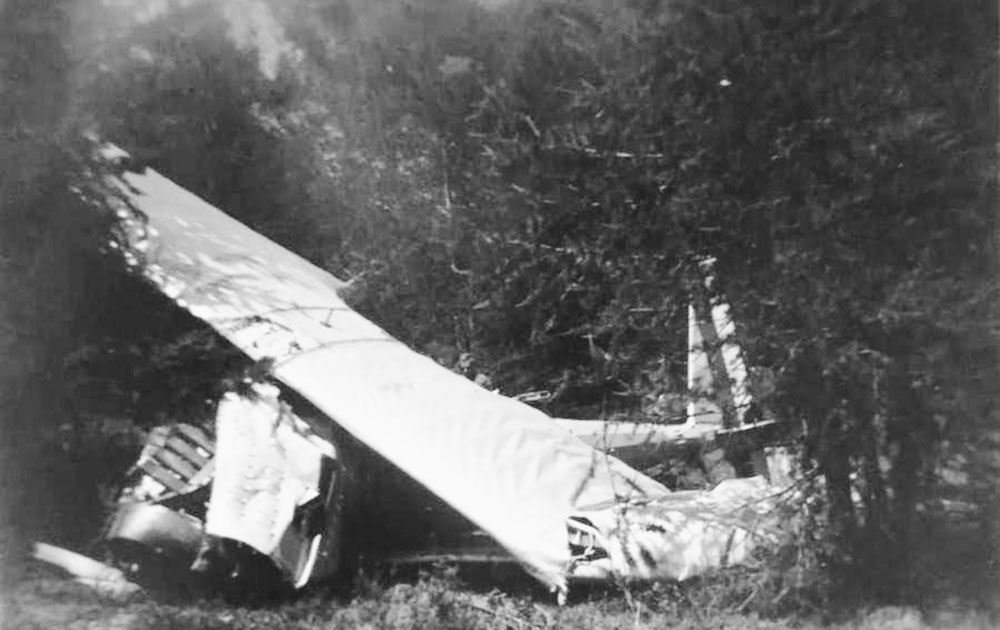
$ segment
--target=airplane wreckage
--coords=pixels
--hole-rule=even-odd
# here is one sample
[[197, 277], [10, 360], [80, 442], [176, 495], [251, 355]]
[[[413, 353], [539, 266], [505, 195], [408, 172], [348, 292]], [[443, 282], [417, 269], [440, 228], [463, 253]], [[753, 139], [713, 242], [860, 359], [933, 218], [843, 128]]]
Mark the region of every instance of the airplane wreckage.
[[[111, 194], [100, 200], [115, 212], [125, 260], [174, 303], [213, 328], [254, 361], [267, 362], [269, 382], [253, 382], [219, 400], [214, 430], [183, 423], [152, 430], [104, 538], [110, 548], [133, 562], [125, 573], [43, 544], [35, 546], [39, 558], [64, 565], [84, 580], [136, 579], [146, 563], [172, 562], [188, 571], [205, 570], [222, 544], [247, 549], [273, 580], [295, 589], [327, 579], [350, 567], [348, 524], [372, 538], [387, 521], [403, 532], [416, 525], [422, 509], [410, 495], [417, 495], [453, 514], [464, 525], [463, 536], [489, 540], [492, 553], [422, 549], [407, 557], [462, 561], [513, 559], [563, 600], [571, 583], [580, 580], [681, 580], [715, 568], [745, 563], [757, 547], [774, 543], [782, 528], [774, 506], [781, 484], [770, 482], [760, 435], [778, 424], [752, 417], [746, 370], [725, 303], [689, 307], [689, 390], [725, 390], [728, 414], [706, 395], [688, 404], [686, 424], [664, 425], [554, 419], [528, 404], [486, 389], [405, 346], [347, 305], [339, 293], [346, 284], [235, 220], [151, 169], [127, 171], [127, 153], [105, 144], [99, 160], [120, 165], [100, 175]], [[755, 452], [750, 476], [724, 480], [708, 491], [673, 491], [622, 461], [659, 454], [680, 443], [737, 445], [742, 435]], [[385, 484], [368, 487], [361, 450], [375, 455], [407, 482], [395, 486], [405, 505], [378, 523], [368, 523], [354, 511], [352, 497], [384, 491]], [[222, 579], [239, 580], [240, 569], [229, 564]]]

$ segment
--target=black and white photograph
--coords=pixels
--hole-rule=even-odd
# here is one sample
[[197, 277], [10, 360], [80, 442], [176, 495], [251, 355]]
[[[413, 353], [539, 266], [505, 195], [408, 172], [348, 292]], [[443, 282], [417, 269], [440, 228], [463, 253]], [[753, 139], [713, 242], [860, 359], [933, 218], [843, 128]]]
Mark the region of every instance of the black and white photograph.
[[666, 630], [986, 630], [1000, 627], [1000, 63], [1000, 5], [986, 0], [0, 0], [0, 628], [15, 630]]

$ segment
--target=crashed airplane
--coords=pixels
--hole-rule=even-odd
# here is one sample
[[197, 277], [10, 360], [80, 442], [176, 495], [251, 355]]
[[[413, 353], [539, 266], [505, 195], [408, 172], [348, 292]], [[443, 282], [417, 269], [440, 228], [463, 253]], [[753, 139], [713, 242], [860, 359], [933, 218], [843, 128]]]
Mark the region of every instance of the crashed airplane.
[[[195, 564], [206, 562], [206, 539], [234, 542], [265, 558], [281, 580], [297, 589], [333, 575], [344, 567], [343, 523], [350, 520], [348, 492], [364, 492], [364, 475], [355, 472], [349, 444], [354, 442], [385, 459], [426, 492], [485, 534], [511, 558], [563, 599], [572, 581], [594, 579], [638, 580], [681, 579], [747, 560], [754, 549], [775, 539], [774, 488], [763, 475], [724, 481], [711, 490], [674, 492], [620, 460], [635, 448], [647, 453], [682, 440], [721, 440], [775, 423], [744, 421], [751, 398], [744, 385], [747, 376], [724, 304], [708, 305], [709, 313], [691, 311], [689, 387], [705, 389], [713, 374], [728, 386], [735, 416], [705, 400], [690, 404], [687, 423], [680, 425], [620, 425], [597, 421], [557, 420], [518, 400], [490, 391], [413, 351], [349, 307], [339, 294], [346, 284], [257, 233], [152, 170], [129, 171], [126, 153], [107, 145], [100, 151], [103, 162], [122, 165], [101, 175], [114, 192], [103, 200], [116, 212], [124, 259], [170, 300], [216, 330], [250, 358], [269, 367], [269, 382], [253, 382], [219, 402], [214, 435], [194, 425], [174, 425], [153, 430], [106, 537], [109, 543]], [[719, 357], [710, 357], [703, 348], [705, 335], [713, 336]]]

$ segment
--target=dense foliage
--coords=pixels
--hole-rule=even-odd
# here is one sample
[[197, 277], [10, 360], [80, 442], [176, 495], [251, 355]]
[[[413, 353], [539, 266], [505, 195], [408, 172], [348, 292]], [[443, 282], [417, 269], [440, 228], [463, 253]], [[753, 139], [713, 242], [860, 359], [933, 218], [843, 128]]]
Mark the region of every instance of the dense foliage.
[[[655, 403], [664, 394], [684, 395], [686, 304], [699, 295], [701, 259], [717, 258], [718, 283], [738, 317], [749, 362], [773, 375], [766, 402], [776, 415], [800, 426], [805, 464], [822, 478], [836, 570], [876, 579], [852, 583], [887, 596], [911, 594], [929, 578], [935, 511], [945, 497], [978, 506], [984, 523], [996, 522], [998, 461], [996, 255], [996, 8], [992, 2], [911, 0], [640, 2], [542, 0], [490, 7], [464, 1], [174, 2], [139, 10], [126, 0], [12, 0], [0, 5], [3, 157], [0, 259], [4, 296], [1, 334], [5, 448], [59, 434], [54, 427], [122, 419], [139, 424], [192, 411], [214, 391], [207, 381], [240, 363], [210, 333], [165, 306], [96, 252], [104, 234], [68, 190], [79, 156], [72, 150], [83, 129], [97, 132], [248, 224], [352, 283], [351, 302], [391, 332], [450, 366], [510, 392], [547, 388], [552, 413], [675, 418]], [[587, 334], [607, 358], [594, 361]]]

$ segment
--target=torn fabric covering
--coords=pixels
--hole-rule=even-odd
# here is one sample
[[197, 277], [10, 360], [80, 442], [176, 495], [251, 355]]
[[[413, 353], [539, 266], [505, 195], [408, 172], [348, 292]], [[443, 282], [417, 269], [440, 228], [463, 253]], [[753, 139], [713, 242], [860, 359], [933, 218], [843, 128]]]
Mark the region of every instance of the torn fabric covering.
[[725, 480], [710, 491], [682, 491], [641, 506], [612, 506], [578, 511], [574, 516], [592, 525], [600, 536], [600, 545], [607, 553], [606, 557], [575, 566], [573, 576], [592, 579], [615, 577], [628, 580], [674, 579], [681, 580], [718, 568], [744, 563], [759, 546], [776, 542], [780, 526], [775, 511], [775, 489], [762, 477]]
[[319, 496], [322, 450], [297, 429], [289, 408], [278, 401], [278, 388], [259, 384], [254, 387], [254, 398], [246, 398], [230, 392], [219, 403], [216, 419], [216, 440], [215, 473], [205, 523], [205, 533], [243, 542], [265, 555], [274, 556], [296, 508]]
[[217, 330], [255, 360], [273, 359], [274, 375], [363, 442], [417, 480], [495, 538], [545, 584], [565, 590], [569, 556], [566, 520], [576, 508], [632, 500], [639, 503], [671, 494], [664, 486], [585, 444], [532, 407], [488, 391], [411, 350], [347, 306], [337, 293], [344, 283], [246, 227], [150, 169], [141, 174], [128, 172], [112, 180], [132, 208], [122, 205], [117, 209], [132, 251], [142, 253], [141, 271], [166, 295]]

